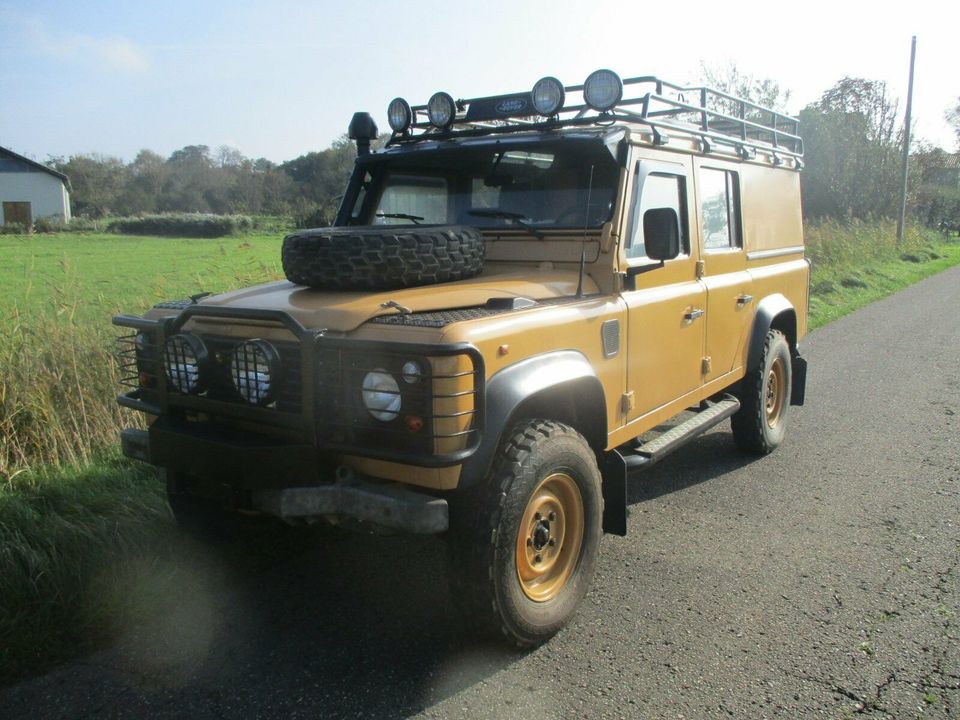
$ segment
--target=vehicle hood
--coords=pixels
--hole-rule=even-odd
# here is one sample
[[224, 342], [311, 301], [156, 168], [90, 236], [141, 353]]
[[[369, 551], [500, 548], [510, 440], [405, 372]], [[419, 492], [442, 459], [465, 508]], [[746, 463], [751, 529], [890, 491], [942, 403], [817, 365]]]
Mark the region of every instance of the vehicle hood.
[[[540, 271], [535, 268], [500, 272], [485, 271], [483, 275], [468, 280], [396, 290], [353, 292], [318, 290], [283, 281], [264, 284], [205, 298], [200, 301], [200, 305], [226, 308], [272, 310], [285, 312], [309, 329], [325, 329], [348, 333], [376, 316], [399, 313], [396, 304], [413, 312], [422, 312], [482, 306], [492, 298], [524, 297], [537, 300], [574, 296], [578, 287], [578, 273], [571, 271]], [[591, 294], [599, 291], [588, 275], [584, 280], [584, 293]]]

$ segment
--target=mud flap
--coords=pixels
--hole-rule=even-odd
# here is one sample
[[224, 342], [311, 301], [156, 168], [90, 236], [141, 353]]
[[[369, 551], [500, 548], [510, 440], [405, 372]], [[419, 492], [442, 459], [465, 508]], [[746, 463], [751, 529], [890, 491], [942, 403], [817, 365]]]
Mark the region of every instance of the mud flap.
[[602, 453], [600, 460], [600, 468], [602, 476], [602, 491], [604, 503], [603, 518], [602, 524], [604, 533], [625, 536], [627, 532], [627, 519], [628, 515], [627, 500], [627, 468], [624, 459], [617, 450]]
[[792, 357], [792, 376], [791, 399], [790, 404], [794, 406], [801, 406], [804, 404], [807, 372], [807, 361], [797, 353]]

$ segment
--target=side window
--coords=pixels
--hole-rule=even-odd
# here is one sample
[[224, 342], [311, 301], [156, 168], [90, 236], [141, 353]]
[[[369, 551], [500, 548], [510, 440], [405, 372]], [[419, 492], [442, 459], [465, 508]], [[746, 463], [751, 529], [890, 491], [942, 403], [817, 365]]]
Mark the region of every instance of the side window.
[[703, 221], [703, 241], [705, 250], [717, 250], [742, 247], [741, 234], [740, 200], [738, 174], [734, 172], [705, 168], [701, 168], [699, 173], [701, 206]]
[[681, 254], [689, 254], [689, 243], [687, 226], [685, 177], [663, 173], [650, 173], [644, 180], [640, 198], [633, 215], [633, 227], [627, 248], [627, 257], [633, 259], [646, 257], [645, 242], [643, 235], [643, 215], [648, 210], [660, 208], [672, 208], [678, 215], [680, 226], [680, 242]]

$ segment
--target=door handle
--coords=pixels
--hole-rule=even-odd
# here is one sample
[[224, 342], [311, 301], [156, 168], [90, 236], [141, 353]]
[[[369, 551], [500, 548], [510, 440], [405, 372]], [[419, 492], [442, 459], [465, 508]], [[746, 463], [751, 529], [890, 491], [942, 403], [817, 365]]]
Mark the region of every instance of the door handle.
[[753, 296], [748, 294], [742, 294], [736, 297], [736, 301], [738, 306], [742, 306], [747, 304], [753, 301]]
[[694, 309], [689, 311], [684, 314], [684, 319], [690, 321], [694, 320], [704, 315], [704, 309]]

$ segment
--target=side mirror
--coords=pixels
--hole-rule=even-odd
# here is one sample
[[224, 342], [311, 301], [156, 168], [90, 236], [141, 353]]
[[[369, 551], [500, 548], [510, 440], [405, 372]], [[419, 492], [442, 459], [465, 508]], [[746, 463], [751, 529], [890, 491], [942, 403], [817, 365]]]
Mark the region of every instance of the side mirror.
[[679, 219], [676, 211], [672, 208], [656, 208], [645, 211], [643, 219], [643, 225], [645, 252], [650, 259], [664, 261], [676, 258], [680, 253], [679, 240]]

